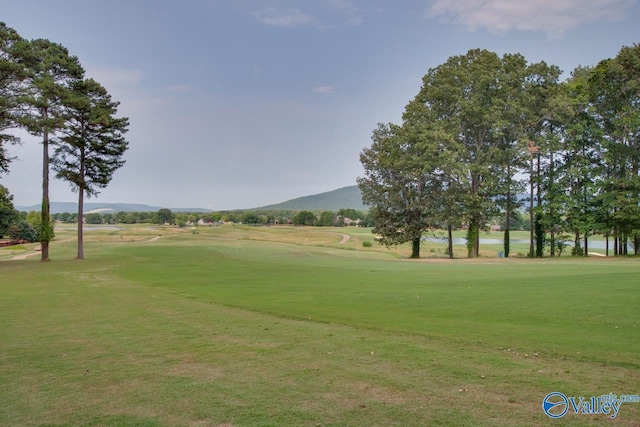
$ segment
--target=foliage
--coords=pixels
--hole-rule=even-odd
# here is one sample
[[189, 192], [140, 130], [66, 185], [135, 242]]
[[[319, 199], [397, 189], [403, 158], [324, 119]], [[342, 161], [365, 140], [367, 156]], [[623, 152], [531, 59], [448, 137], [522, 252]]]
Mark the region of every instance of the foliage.
[[172, 211], [171, 210], [166, 208], [162, 208], [155, 214], [155, 218], [156, 218], [154, 222], [157, 224], [173, 224], [175, 221], [175, 217]]
[[333, 212], [329, 211], [325, 211], [321, 213], [317, 223], [318, 226], [331, 226], [335, 225], [336, 220], [336, 216]]
[[6, 149], [6, 144], [14, 144], [19, 142], [19, 138], [9, 133], [4, 133], [9, 129], [16, 126], [17, 113], [20, 105], [19, 98], [23, 92], [24, 86], [22, 83], [26, 76], [26, 69], [19, 61], [20, 49], [24, 45], [24, 41], [15, 30], [6, 26], [3, 22], [0, 22], [0, 174], [8, 172], [9, 168], [9, 164], [12, 159], [9, 155]]
[[315, 225], [317, 219], [314, 213], [309, 211], [300, 211], [293, 216], [292, 221], [293, 225], [311, 226]]
[[11, 195], [6, 187], [0, 185], [0, 238], [4, 237], [7, 233], [11, 226], [15, 224], [19, 220], [20, 216], [18, 211], [14, 208], [13, 203], [13, 195]]
[[441, 184], [437, 177], [436, 169], [431, 168], [437, 157], [437, 147], [434, 140], [410, 133], [409, 129], [390, 124], [379, 124], [372, 136], [373, 144], [361, 152], [360, 159], [366, 175], [357, 181], [363, 195], [363, 201], [372, 207], [370, 212], [375, 224], [373, 232], [382, 235], [381, 243], [388, 246], [409, 242], [413, 245], [411, 258], [419, 258], [421, 236], [425, 230], [436, 224], [436, 201], [434, 196]]
[[39, 240], [36, 230], [33, 228], [29, 222], [25, 220], [22, 220], [16, 223], [9, 227], [8, 234], [10, 238], [13, 242], [27, 242], [31, 243], [36, 242]]
[[129, 145], [124, 136], [127, 131], [128, 119], [115, 117], [118, 105], [101, 85], [92, 79], [74, 81], [71, 88], [64, 100], [66, 125], [53, 156], [52, 163], [57, 177], [69, 182], [73, 190], [79, 192], [82, 200], [82, 194], [91, 197], [98, 194], [98, 189], [106, 187], [111, 180], [115, 171], [124, 165], [122, 157]]
[[247, 212], [242, 218], [242, 222], [245, 224], [253, 225], [264, 224], [265, 222], [263, 218], [262, 218], [257, 214], [253, 212]]
[[[528, 176], [530, 225], [518, 228], [530, 229], [530, 256], [542, 257], [547, 246], [553, 256], [562, 249], [557, 240], [562, 233], [574, 234], [575, 253], [588, 253], [588, 237], [595, 233], [615, 236], [615, 254], [626, 252], [628, 240], [633, 239], [636, 252], [640, 251], [640, 55], [640, 45], [622, 49], [616, 58], [603, 61], [594, 68], [577, 68], [569, 80], [559, 84], [560, 69], [542, 62], [529, 65], [521, 55], [499, 55], [485, 50], [471, 50], [465, 55], [452, 57], [426, 74], [420, 92], [405, 108], [402, 125], [381, 125], [374, 131], [373, 144], [360, 155], [366, 176], [358, 181], [365, 201], [372, 205], [371, 213], [384, 242], [417, 240], [430, 224], [451, 230], [466, 225], [469, 257], [478, 256], [480, 233], [500, 211], [505, 217], [505, 252], [508, 257], [511, 222], [521, 222], [518, 212], [523, 200], [516, 195], [525, 189], [519, 176]], [[428, 189], [428, 197], [415, 192], [407, 197], [402, 188]]]
[[[38, 241], [42, 242], [42, 235], [44, 227], [42, 225], [42, 216], [40, 212], [36, 211], [30, 211], [27, 215], [26, 220], [35, 231], [36, 235]], [[54, 229], [55, 225], [55, 219], [51, 216], [49, 227], [46, 227], [49, 233], [51, 233], [49, 238], [51, 241], [55, 237], [55, 233]]]
[[85, 215], [84, 216], [85, 222], [88, 224], [102, 224], [102, 216], [98, 213], [89, 213]]

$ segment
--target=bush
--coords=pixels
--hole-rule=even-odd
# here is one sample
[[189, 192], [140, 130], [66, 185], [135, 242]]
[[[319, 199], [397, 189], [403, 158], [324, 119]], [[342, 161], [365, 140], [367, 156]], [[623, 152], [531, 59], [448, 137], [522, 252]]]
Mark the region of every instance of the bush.
[[27, 242], [32, 243], [38, 241], [38, 237], [35, 230], [28, 221], [24, 220], [10, 227], [8, 231], [9, 236], [13, 242]]
[[366, 248], [371, 248], [373, 246], [371, 241], [363, 241], [362, 246]]

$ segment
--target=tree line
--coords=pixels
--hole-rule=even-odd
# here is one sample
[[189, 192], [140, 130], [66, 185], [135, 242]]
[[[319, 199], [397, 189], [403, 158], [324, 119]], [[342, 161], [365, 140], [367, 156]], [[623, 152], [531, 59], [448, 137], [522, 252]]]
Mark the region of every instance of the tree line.
[[[420, 92], [406, 105], [401, 124], [379, 124], [372, 134], [372, 144], [359, 155], [365, 175], [357, 180], [365, 203], [372, 206], [371, 213], [383, 243], [389, 245], [412, 242], [412, 257], [419, 257], [421, 236], [431, 228], [445, 228], [449, 235], [449, 257], [453, 256], [451, 245], [451, 230], [466, 228], [468, 257], [478, 257], [480, 232], [498, 215], [505, 218], [504, 252], [508, 257], [510, 221], [516, 211], [523, 208], [529, 213], [530, 244], [529, 257], [557, 256], [559, 247], [572, 239], [574, 255], [587, 255], [589, 236], [601, 234], [612, 241], [614, 255], [626, 255], [631, 245], [637, 255], [640, 245], [640, 46], [623, 47], [615, 58], [602, 60], [594, 66], [576, 68], [565, 81], [560, 81], [561, 70], [544, 62], [529, 64], [521, 54], [506, 54], [501, 57], [492, 51], [476, 49], [452, 58], [425, 74]], [[526, 192], [529, 198], [517, 197]]]
[[[55, 177], [67, 181], [78, 195], [78, 217], [83, 217], [83, 198], [94, 196], [111, 181], [115, 171], [124, 165], [123, 155], [128, 148], [128, 142], [124, 136], [128, 129], [129, 123], [128, 118], [116, 116], [119, 103], [112, 100], [106, 89], [93, 79], [85, 77], [85, 72], [77, 57], [71, 55], [65, 47], [45, 39], [25, 40], [13, 29], [0, 22], [0, 175], [8, 172], [12, 159], [7, 149], [7, 145], [20, 143], [13, 130], [22, 129], [41, 139], [43, 149], [42, 172], [42, 202], [38, 234], [42, 249], [41, 261], [49, 261], [49, 243], [53, 237], [49, 195], [50, 167], [55, 173]], [[82, 221], [78, 221], [78, 258], [83, 258]], [[8, 195], [8, 190], [3, 187], [3, 204], [11, 203], [12, 196]]]
[[[306, 226], [356, 226], [369, 227], [373, 226], [372, 220], [368, 213], [348, 208], [344, 208], [337, 211], [323, 211], [319, 212], [283, 210], [249, 210], [210, 212], [173, 212], [169, 209], [164, 208], [154, 212], [140, 212], [88, 213], [83, 216], [83, 221], [87, 224], [164, 224], [182, 226], [189, 225], [227, 223], [239, 223], [251, 225], [269, 225], [286, 224]], [[78, 215], [74, 213], [56, 213], [51, 216], [55, 222], [74, 224], [78, 222]], [[35, 212], [15, 212], [23, 219], [34, 218]], [[38, 226], [36, 222], [30, 220], [29, 222], [35, 230]], [[0, 238], [5, 229], [0, 226]]]

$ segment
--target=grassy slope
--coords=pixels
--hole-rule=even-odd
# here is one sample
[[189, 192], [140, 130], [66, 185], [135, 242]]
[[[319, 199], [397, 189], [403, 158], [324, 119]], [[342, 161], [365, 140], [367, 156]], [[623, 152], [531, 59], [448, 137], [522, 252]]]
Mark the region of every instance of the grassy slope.
[[[355, 251], [370, 236], [360, 230], [255, 229], [222, 227], [193, 234], [145, 228], [90, 234], [85, 262], [70, 261], [74, 247], [61, 230], [52, 251], [53, 263], [41, 264], [35, 259], [0, 263], [0, 425], [490, 425], [545, 425], [549, 420], [541, 409], [541, 400], [550, 390], [588, 397], [605, 393], [639, 393], [640, 375], [640, 303], [636, 260], [505, 260], [421, 262], [398, 260], [384, 251]], [[633, 425], [640, 417], [640, 404], [624, 404], [615, 425]], [[561, 425], [609, 424], [605, 417], [567, 416], [553, 423]], [[348, 244], [339, 244], [343, 232], [353, 234]], [[145, 242], [160, 233], [164, 237], [156, 242]]]

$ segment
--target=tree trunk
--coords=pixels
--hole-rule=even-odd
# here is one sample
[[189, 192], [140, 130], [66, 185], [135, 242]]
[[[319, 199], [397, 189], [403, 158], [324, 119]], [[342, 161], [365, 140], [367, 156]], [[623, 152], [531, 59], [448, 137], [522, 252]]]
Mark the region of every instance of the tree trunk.
[[588, 256], [588, 239], [587, 234], [585, 234], [584, 239], [584, 256]]
[[510, 228], [511, 196], [511, 188], [510, 165], [507, 165], [507, 175], [508, 179], [507, 188], [506, 213], [506, 221], [504, 235], [504, 255], [507, 259], [509, 257], [510, 247]]
[[467, 240], [468, 258], [474, 258], [478, 256], [479, 252], [479, 227], [478, 220], [472, 219], [469, 224], [469, 227], [467, 233]]
[[510, 231], [508, 227], [504, 232], [504, 254], [505, 258], [509, 258], [510, 248]]
[[609, 234], [606, 234], [605, 239], [606, 237], [606, 251], [605, 253], [606, 257], [609, 257]]
[[454, 258], [453, 253], [452, 231], [452, 226], [450, 222], [448, 225], [448, 250], [449, 258], [452, 259]]
[[[43, 190], [41, 210], [41, 234], [40, 238], [41, 248], [41, 262], [45, 262], [50, 260], [49, 255], [49, 244], [51, 237], [50, 205], [49, 194], [49, 138], [48, 131], [45, 126], [43, 134], [43, 175], [42, 190]], [[43, 112], [43, 117], [46, 124], [47, 112], [46, 108]]]
[[544, 231], [542, 223], [541, 198], [540, 174], [541, 164], [541, 155], [538, 151], [537, 156], [536, 188], [536, 207], [537, 211], [535, 220], [536, 246], [536, 257], [543, 258], [544, 235]]
[[[550, 256], [553, 257], [555, 256], [556, 245], [555, 232], [555, 218], [554, 203], [552, 202], [549, 207], [550, 231]], [[554, 157], [553, 150], [550, 150], [549, 173], [549, 181], [550, 191], [548, 191], [548, 199], [555, 199], [555, 194], [549, 194], [549, 192], [555, 191], [554, 180]], [[553, 125], [551, 125], [551, 132], [553, 132]]]
[[77, 255], [76, 259], [84, 259], [83, 242], [83, 209], [84, 189], [81, 187], [79, 187], [78, 213], [77, 242]]
[[533, 168], [533, 154], [531, 154], [530, 165], [530, 202], [529, 206], [530, 226], [530, 244], [529, 257], [532, 258], [534, 257], [534, 218], [533, 214], [534, 194]]
[[420, 257], [420, 237], [419, 237], [412, 239], [412, 253], [411, 258], [414, 259], [419, 259]]
[[544, 239], [544, 231], [542, 225], [542, 221], [540, 212], [539, 211], [536, 213], [535, 226], [536, 250], [536, 257], [541, 258], [543, 257]]

